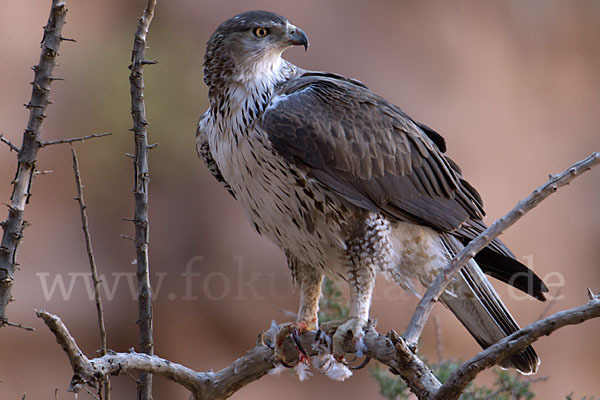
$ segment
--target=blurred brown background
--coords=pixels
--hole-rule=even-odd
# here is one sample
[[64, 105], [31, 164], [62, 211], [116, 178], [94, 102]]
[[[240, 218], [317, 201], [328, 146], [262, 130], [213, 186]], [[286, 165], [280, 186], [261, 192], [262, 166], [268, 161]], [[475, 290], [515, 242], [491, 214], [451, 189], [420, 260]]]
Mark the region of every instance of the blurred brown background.
[[[267, 9], [281, 13], [307, 32], [312, 43], [308, 53], [293, 48], [285, 56], [304, 68], [328, 70], [354, 77], [447, 137], [449, 152], [484, 198], [490, 223], [554, 173], [600, 149], [600, 2], [594, 1], [357, 1], [335, 0], [274, 1], [160, 0], [149, 36], [149, 57], [161, 62], [145, 69], [146, 99], [151, 141], [161, 145], [151, 152], [151, 267], [157, 296], [154, 305], [156, 354], [198, 370], [220, 369], [254, 345], [257, 332], [267, 328], [272, 318], [280, 322], [289, 319], [280, 310], [296, 310], [297, 302], [281, 252], [252, 231], [237, 205], [209, 174], [195, 154], [195, 123], [208, 105], [201, 69], [204, 45], [219, 22], [248, 9]], [[128, 69], [133, 34], [145, 0], [70, 2], [65, 35], [77, 39], [77, 44], [63, 43], [56, 75], [68, 81], [54, 83], [43, 136], [47, 140], [111, 131], [112, 137], [77, 144], [97, 261], [110, 290], [117, 289], [111, 301], [105, 300], [109, 347], [120, 352], [136, 345], [136, 310], [127, 279], [135, 271], [133, 245], [118, 235], [133, 232], [131, 224], [118, 219], [133, 215], [132, 164], [124, 154], [131, 151]], [[65, 355], [32, 310], [39, 307], [60, 315], [90, 357], [98, 347], [95, 308], [87, 293], [83, 274], [88, 272], [68, 146], [53, 146], [40, 151], [38, 168], [54, 172], [36, 178], [26, 219], [32, 223], [18, 252], [22, 270], [17, 273], [10, 319], [37, 328], [33, 333], [15, 329], [0, 329], [0, 399], [50, 399], [58, 387], [60, 400], [75, 398], [65, 390], [72, 375]], [[561, 295], [550, 313], [586, 302], [586, 287], [600, 292], [600, 212], [600, 170], [595, 170], [553, 196], [503, 235], [504, 241]], [[0, 132], [18, 145], [28, 117], [23, 105], [30, 97], [31, 66], [38, 62], [39, 45], [50, 4], [50, 0], [4, 1], [0, 18]], [[535, 345], [543, 361], [539, 374], [551, 378], [533, 386], [540, 398], [562, 398], [573, 390], [576, 398], [599, 393], [600, 320], [566, 328]], [[318, 375], [301, 384], [294, 376], [266, 377], [235, 394], [234, 399], [284, 398], [377, 398], [377, 385], [365, 369], [342, 384]], [[381, 331], [404, 329], [417, 301], [380, 279], [372, 311]], [[479, 350], [476, 344], [448, 312], [438, 306], [434, 312], [440, 316], [445, 357], [469, 358]], [[522, 325], [536, 320], [547, 306], [500, 288], [508, 305]], [[0, 200], [9, 201], [16, 154], [0, 145]], [[159, 378], [155, 380], [156, 399], [187, 399], [186, 390]], [[113, 378], [115, 399], [134, 398], [135, 388], [132, 378]], [[431, 359], [436, 360], [434, 327], [427, 325], [421, 350]], [[185, 281], [186, 265], [201, 276]], [[50, 293], [55, 278], [64, 280], [64, 295], [58, 286]], [[478, 382], [487, 383], [494, 377], [488, 372]]]

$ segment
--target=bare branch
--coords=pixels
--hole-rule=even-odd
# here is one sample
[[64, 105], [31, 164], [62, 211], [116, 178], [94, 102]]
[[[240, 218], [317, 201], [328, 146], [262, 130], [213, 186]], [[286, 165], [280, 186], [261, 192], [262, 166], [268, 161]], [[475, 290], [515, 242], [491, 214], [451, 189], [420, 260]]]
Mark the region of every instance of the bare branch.
[[410, 348], [405, 340], [397, 335], [393, 330], [388, 335], [392, 340], [396, 354], [397, 363], [399, 363], [398, 367], [392, 367], [388, 362], [383, 362], [381, 358], [375, 357], [378, 361], [382, 362], [390, 367], [390, 372], [400, 375], [407, 384], [411, 391], [420, 399], [430, 399], [437, 391], [442, 386], [431, 370]]
[[[75, 149], [71, 148], [73, 160], [73, 167], [75, 178], [77, 193], [77, 199], [80, 209], [82, 224], [88, 258], [90, 266], [92, 279], [94, 286], [94, 294], [97, 313], [100, 337], [100, 345], [101, 355], [107, 354], [107, 336], [105, 327], [104, 314], [99, 288], [100, 282], [98, 276], [96, 264], [92, 246], [86, 210], [87, 206], [83, 197], [83, 186], [81, 182], [80, 173], [77, 155]], [[104, 380], [104, 391], [106, 400], [110, 400], [110, 383], [107, 377]]]
[[20, 149], [10, 141], [9, 140], [5, 138], [3, 134], [0, 134], [0, 141], [8, 145], [11, 150], [16, 152], [19, 153], [20, 151]]
[[131, 371], [144, 371], [163, 376], [180, 384], [193, 392], [197, 392], [197, 383], [203, 381], [204, 374], [196, 372], [179, 364], [173, 363], [156, 356], [150, 356], [146, 354], [133, 352], [127, 353], [110, 353], [101, 357], [90, 360], [83, 354], [61, 319], [55, 315], [43, 311], [36, 311], [38, 317], [42, 318], [47, 326], [55, 335], [57, 340], [67, 355], [74, 373], [68, 391], [77, 392], [87, 385], [93, 386], [96, 380], [106, 375], [113, 374], [124, 374]]
[[482, 249], [509, 227], [559, 188], [568, 184], [578, 176], [600, 163], [600, 153], [597, 152], [585, 159], [576, 163], [560, 174], [551, 176], [549, 181], [538, 188], [526, 198], [522, 200], [508, 213], [496, 221], [456, 255], [448, 266], [437, 276], [420, 301], [414, 313], [404, 336], [405, 340], [412, 346], [416, 345], [431, 311], [432, 307], [453, 277], [462, 267]]
[[579, 324], [587, 320], [600, 317], [600, 297], [596, 296], [583, 305], [569, 310], [558, 312], [551, 316], [531, 324], [523, 328], [484, 350], [458, 368], [439, 390], [433, 399], [447, 400], [458, 399], [468, 383], [472, 381], [482, 371], [495, 365], [506, 358], [522, 351], [528, 346], [542, 336], [546, 336], [567, 325]]
[[[152, 20], [157, 0], [148, 0], [147, 4], [139, 23], [135, 35], [132, 53], [132, 62], [130, 66], [130, 77], [131, 113], [133, 120], [133, 127], [135, 146], [134, 162], [135, 180], [134, 188], [135, 206], [135, 244], [137, 259], [138, 299], [139, 344], [142, 352], [152, 356], [154, 351], [151, 291], [149, 277], [149, 261], [148, 254], [149, 234], [148, 211], [148, 187], [149, 181], [147, 123], [145, 112], [144, 93], [143, 66], [147, 63], [145, 57], [145, 51], [147, 47], [146, 37]], [[144, 372], [139, 376], [137, 398], [144, 400], [152, 399], [152, 375]]]
[[112, 132], [107, 132], [103, 133], [97, 134], [92, 134], [82, 137], [67, 139], [54, 140], [50, 141], [42, 142], [42, 147], [48, 146], [51, 145], [62, 144], [71, 143], [80, 141], [82, 142], [89, 139], [105, 137], [106, 136], [112, 135]]
[[42, 142], [41, 137], [43, 121], [46, 117], [45, 111], [50, 101], [49, 97], [51, 83], [54, 79], [52, 75], [61, 42], [61, 34], [67, 11], [64, 0], [53, 0], [48, 21], [45, 27], [41, 45], [41, 53], [39, 63], [33, 69], [35, 73], [32, 94], [27, 106], [29, 110], [29, 121], [23, 135], [23, 141], [18, 156], [18, 162], [16, 174], [13, 183], [13, 191], [11, 197], [11, 203], [7, 219], [1, 224], [4, 230], [0, 247], [0, 328], [7, 321], [6, 310], [8, 303], [12, 300], [11, 293], [16, 265], [16, 258], [17, 248], [23, 238], [23, 231], [26, 225], [24, 218], [25, 207], [31, 195], [31, 189], [32, 179], [36, 168], [37, 154]]
[[[86, 385], [94, 385], [96, 381], [110, 374], [124, 374], [134, 371], [142, 371], [163, 376], [185, 387], [193, 393], [195, 399], [219, 400], [228, 398], [243, 387], [267, 374], [275, 365], [273, 345], [275, 339], [274, 332], [261, 333], [259, 343], [242, 357], [218, 372], [196, 372], [186, 367], [155, 356], [132, 352], [128, 353], [112, 353], [90, 360], [84, 356], [60, 318], [44, 311], [37, 311], [37, 315], [44, 320], [69, 358], [74, 374], [68, 391], [79, 391]], [[366, 348], [365, 355], [375, 358], [389, 367], [391, 371], [408, 379], [412, 390], [423, 398], [430, 398], [441, 385], [426, 365], [410, 350], [399, 336], [392, 331], [387, 337], [382, 336], [370, 325], [365, 332], [364, 341]], [[296, 363], [299, 359], [299, 353], [292, 340], [288, 339], [284, 344], [284, 354], [287, 362]], [[316, 332], [305, 332], [300, 338], [303, 345], [310, 355], [316, 355], [317, 351], [311, 346], [315, 341]], [[348, 352], [355, 352], [355, 345], [350, 337], [344, 345]]]
[[[69, 391], [78, 391], [85, 385], [91, 385], [109, 374], [124, 374], [134, 371], [142, 371], [163, 376], [187, 388], [196, 400], [204, 399], [217, 400], [226, 399], [248, 384], [259, 379], [275, 367], [277, 361], [274, 357], [273, 344], [277, 330], [261, 333], [257, 345], [240, 358], [218, 372], [196, 372], [186, 367], [161, 358], [140, 353], [112, 353], [90, 360], [85, 357], [59, 318], [44, 311], [36, 311], [52, 331], [68, 357], [74, 372]], [[486, 349], [465, 363], [442, 386], [427, 365], [409, 348], [406, 342], [393, 331], [383, 336], [376, 332], [372, 324], [365, 328], [363, 340], [365, 345], [364, 355], [371, 357], [388, 366], [391, 372], [401, 376], [418, 399], [457, 399], [478, 373], [519, 352], [538, 339], [568, 325], [578, 324], [590, 319], [600, 317], [600, 296], [596, 296], [586, 304], [569, 310], [558, 312], [547, 318], [529, 325]], [[300, 355], [294, 342], [289, 337], [284, 343], [282, 353], [287, 363], [296, 364]], [[317, 351], [312, 345], [315, 341], [316, 332], [312, 331], [300, 335], [301, 344], [310, 356], [317, 356]], [[344, 344], [344, 350], [351, 353], [356, 351], [356, 346], [349, 337]]]
[[[42, 310], [36, 310], [37, 316], [43, 319], [48, 328], [52, 331], [55, 336], [58, 343], [66, 354], [73, 370], [74, 376], [68, 391], [76, 391], [81, 386], [85, 384], [94, 384], [96, 379], [89, 379], [94, 372], [89, 360], [78, 347], [74, 339], [70, 334], [68, 330], [59, 317]], [[84, 380], [76, 381], [84, 376]]]

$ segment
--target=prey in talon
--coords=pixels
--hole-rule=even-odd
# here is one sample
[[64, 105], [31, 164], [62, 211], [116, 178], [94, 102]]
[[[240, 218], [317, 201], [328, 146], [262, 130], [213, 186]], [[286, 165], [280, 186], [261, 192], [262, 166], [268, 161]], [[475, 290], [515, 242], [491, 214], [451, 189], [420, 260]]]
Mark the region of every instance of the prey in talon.
[[[284, 17], [267, 11], [248, 11], [223, 22], [207, 42], [203, 72], [210, 104], [197, 125], [197, 151], [210, 171], [236, 199], [257, 232], [272, 241], [285, 252], [292, 277], [299, 289], [300, 303], [297, 322], [280, 334], [297, 336], [305, 330], [318, 328], [317, 311], [323, 275], [348, 283], [350, 289], [348, 318], [339, 325], [332, 339], [332, 353], [338, 359], [344, 354], [343, 343], [349, 334], [357, 347], [368, 319], [374, 286], [378, 273], [406, 289], [414, 290], [416, 285], [428, 285], [458, 251], [485, 229], [482, 199], [455, 162], [446, 155], [446, 142], [439, 133], [419, 122], [357, 80], [330, 72], [306, 70], [281, 58], [284, 51], [295, 46], [309, 47], [307, 33]], [[548, 289], [538, 277], [519, 261], [500, 240], [496, 239], [476, 255], [456, 276], [440, 299], [455, 315], [479, 344], [485, 348], [516, 331], [519, 327], [485, 276], [490, 275], [515, 287], [542, 301]], [[503, 361], [500, 365], [527, 374], [538, 371], [539, 357], [531, 346]], [[332, 371], [332, 378], [343, 379], [349, 376], [345, 369], [323, 357], [318, 365]], [[329, 47], [327, 37], [320, 37], [316, 46]], [[396, 303], [398, 314], [413, 311]]]
[[275, 356], [283, 366], [290, 368], [294, 367], [285, 360], [284, 347], [285, 342], [288, 338], [292, 338], [294, 344], [299, 354], [299, 359], [298, 363], [303, 363], [307, 361], [309, 357], [301, 342], [300, 335], [304, 332], [315, 329], [310, 329], [310, 325], [305, 320], [296, 322], [284, 324], [276, 329], [275, 338]]

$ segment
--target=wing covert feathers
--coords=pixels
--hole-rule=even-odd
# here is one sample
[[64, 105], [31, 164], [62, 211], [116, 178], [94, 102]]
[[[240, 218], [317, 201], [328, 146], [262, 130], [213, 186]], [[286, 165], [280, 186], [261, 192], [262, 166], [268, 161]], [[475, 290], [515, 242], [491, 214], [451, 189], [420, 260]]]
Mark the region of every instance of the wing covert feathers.
[[277, 88], [272, 101], [263, 114], [262, 126], [276, 151], [290, 162], [306, 170], [310, 175], [357, 206], [382, 213], [393, 219], [426, 225], [440, 231], [453, 231], [469, 218], [482, 218], [483, 210], [480, 197], [474, 189], [464, 181], [452, 163], [442, 154], [445, 144], [440, 135], [424, 125], [416, 123], [395, 106], [353, 81], [327, 75], [311, 73], [288, 81]]

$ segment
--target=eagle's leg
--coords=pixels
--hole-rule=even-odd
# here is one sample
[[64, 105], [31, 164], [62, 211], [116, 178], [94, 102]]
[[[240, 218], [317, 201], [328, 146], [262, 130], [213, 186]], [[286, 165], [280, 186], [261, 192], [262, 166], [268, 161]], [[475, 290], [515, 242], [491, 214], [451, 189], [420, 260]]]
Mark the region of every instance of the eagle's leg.
[[344, 356], [343, 345], [348, 333], [352, 334], [354, 344], [358, 345], [362, 339], [362, 332], [368, 321], [372, 295], [376, 278], [376, 265], [386, 261], [389, 250], [386, 244], [389, 231], [389, 223], [384, 218], [377, 214], [369, 213], [359, 222], [347, 241], [345, 272], [350, 288], [350, 295], [349, 314], [347, 320], [339, 326], [333, 337], [333, 355], [340, 360]]
[[321, 271], [309, 265], [305, 264], [288, 254], [288, 261], [294, 282], [299, 286], [300, 292], [300, 305], [296, 321], [294, 322], [282, 325], [277, 333], [276, 347], [275, 350], [277, 356], [282, 359], [283, 343], [287, 337], [291, 335], [294, 339], [301, 355], [301, 361], [306, 356], [306, 352], [302, 347], [298, 338], [299, 335], [305, 332], [318, 329], [318, 318], [319, 300], [321, 292], [321, 285], [323, 277]]
[[304, 271], [297, 277], [300, 288], [300, 304], [296, 322], [297, 326], [305, 331], [318, 329], [318, 318], [319, 300], [321, 293], [321, 287], [323, 276], [320, 271], [305, 264]]
[[297, 259], [290, 252], [286, 252], [288, 263], [294, 284], [300, 289], [300, 305], [295, 325], [301, 332], [318, 329], [318, 318], [319, 300], [321, 293], [321, 285], [323, 277], [322, 271]]
[[333, 336], [332, 350], [333, 354], [338, 360], [342, 359], [344, 354], [343, 345], [349, 332], [355, 345], [362, 339], [362, 332], [368, 321], [370, 304], [375, 281], [375, 269], [370, 265], [361, 263], [355, 264], [350, 269], [348, 282], [350, 286], [350, 300], [348, 317], [336, 330]]

